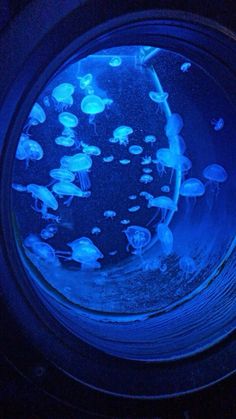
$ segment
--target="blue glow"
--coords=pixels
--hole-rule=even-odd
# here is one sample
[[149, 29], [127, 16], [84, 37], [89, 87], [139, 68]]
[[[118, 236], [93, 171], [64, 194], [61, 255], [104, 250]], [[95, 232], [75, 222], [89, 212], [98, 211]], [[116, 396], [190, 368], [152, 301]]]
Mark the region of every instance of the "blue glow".
[[201, 181], [199, 179], [195, 178], [190, 178], [185, 181], [182, 184], [180, 188], [180, 195], [188, 197], [193, 197], [202, 196], [205, 192], [205, 187]]
[[133, 145], [129, 147], [129, 153], [131, 154], [138, 155], [142, 153], [143, 152], [143, 148], [141, 146], [135, 145]]
[[151, 239], [151, 235], [150, 231], [146, 228], [139, 226], [134, 226], [136, 225], [132, 226], [129, 226], [124, 232], [128, 240], [129, 244], [130, 245], [135, 249], [137, 254], [141, 254], [144, 247], [148, 245]]
[[69, 112], [62, 112], [64, 113], [60, 113], [58, 117], [59, 122], [66, 128], [73, 128], [77, 126], [79, 121], [78, 122], [78, 118], [73, 114]]
[[99, 96], [93, 95], [88, 95], [84, 97], [81, 103], [81, 109], [85, 114], [94, 115], [95, 115], [104, 111], [105, 107], [105, 105], [103, 101]]
[[121, 57], [117, 56], [115, 56], [111, 58], [109, 62], [109, 65], [112, 67], [117, 67], [121, 65], [122, 64], [122, 60]]

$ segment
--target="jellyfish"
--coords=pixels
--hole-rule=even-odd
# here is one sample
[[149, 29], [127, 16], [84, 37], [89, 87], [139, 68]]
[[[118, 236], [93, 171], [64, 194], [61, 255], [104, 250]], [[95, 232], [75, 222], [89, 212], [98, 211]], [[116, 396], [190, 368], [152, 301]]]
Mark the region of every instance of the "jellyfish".
[[168, 185], [164, 185], [161, 187], [161, 191], [166, 193], [170, 192], [170, 187]]
[[146, 143], [150, 143], [152, 144], [156, 142], [156, 137], [153, 135], [147, 135], [146, 137], [145, 135], [144, 142]]
[[91, 184], [89, 177], [88, 172], [92, 165], [92, 161], [89, 155], [81, 153], [79, 153], [72, 156], [64, 156], [61, 160], [61, 165], [71, 171], [76, 173], [78, 176], [80, 184], [82, 191], [86, 191], [90, 188]]
[[73, 197], [86, 198], [90, 197], [91, 193], [90, 192], [81, 190], [78, 186], [72, 183], [63, 181], [62, 181], [55, 183], [52, 188], [53, 192], [58, 195], [59, 195], [59, 197], [69, 196], [69, 197], [64, 203], [64, 205], [68, 206], [71, 204]]
[[25, 192], [27, 191], [27, 187], [23, 185], [15, 183], [12, 183], [12, 188], [17, 191], [20, 192]]
[[78, 118], [73, 114], [69, 112], [63, 112], [59, 114], [58, 117], [59, 122], [66, 128], [73, 128], [77, 126], [78, 124]]
[[185, 173], [187, 171], [192, 167], [192, 164], [190, 160], [185, 156], [180, 155], [173, 152], [168, 148], [161, 148], [157, 151], [156, 155], [157, 159], [157, 169], [160, 176], [162, 176], [165, 171], [165, 167], [172, 168], [170, 180], [170, 183], [172, 178], [174, 169], [176, 170], [178, 169]]
[[50, 170], [49, 175], [56, 181], [68, 182], [72, 182], [75, 180], [75, 176], [72, 172], [65, 168], [61, 167], [62, 168], [54, 169]]
[[112, 67], [117, 67], [121, 65], [122, 61], [121, 57], [117, 56], [114, 56], [110, 59], [109, 64]]
[[142, 158], [142, 160], [141, 164], [143, 165], [147, 165], [151, 163], [152, 161], [152, 160], [151, 156], [146, 156]]
[[119, 126], [113, 131], [113, 135], [114, 139], [118, 139], [119, 144], [122, 145], [126, 146], [129, 142], [129, 140], [128, 136], [132, 134], [133, 133], [133, 129], [131, 127], [127, 126]]
[[[196, 197], [202, 196], [205, 192], [205, 187], [201, 181], [199, 179], [195, 178], [189, 178], [182, 183], [179, 191], [180, 195], [186, 197], [187, 201], [187, 211], [189, 212], [193, 207], [195, 205]], [[192, 199], [192, 204], [190, 207], [191, 201], [190, 203], [190, 199]]]
[[147, 228], [133, 225], [134, 226], [130, 226], [125, 230], [123, 231], [125, 234], [128, 240], [128, 244], [126, 250], [129, 251], [129, 247], [130, 245], [136, 250], [132, 253], [134, 254], [141, 255], [143, 251], [143, 247], [144, 249], [149, 243], [151, 239], [151, 234], [149, 230]]
[[123, 225], [126, 225], [130, 223], [130, 220], [128, 219], [124, 219], [119, 222]]
[[140, 207], [139, 205], [135, 205], [137, 206], [133, 206], [129, 208], [128, 207], [128, 211], [132, 213], [139, 211]]
[[30, 249], [32, 252], [40, 262], [49, 263], [47, 264], [59, 265], [59, 261], [56, 255], [56, 251], [55, 250], [52, 246], [47, 243], [43, 242], [36, 236], [31, 234], [24, 240], [24, 246]]
[[[54, 218], [52, 214], [48, 214], [48, 208], [52, 208], [51, 209], [56, 211], [58, 208], [58, 203], [56, 199], [52, 193], [47, 187], [35, 184], [30, 184], [25, 188], [27, 188], [27, 192], [32, 194], [32, 196], [35, 200], [35, 204], [31, 207], [37, 212], [41, 212], [42, 216], [43, 219], [47, 219]], [[41, 209], [38, 205], [38, 200], [41, 201]], [[56, 219], [57, 222], [60, 219]]]
[[45, 228], [41, 230], [40, 235], [44, 240], [47, 240], [53, 237], [57, 233], [58, 229], [56, 225], [54, 224], [50, 224], [45, 227]]
[[48, 96], [44, 96], [43, 100], [43, 104], [47, 107], [50, 107], [50, 100]]
[[149, 221], [147, 225], [150, 225], [154, 220], [157, 216], [160, 210], [161, 210], [161, 218], [160, 222], [163, 223], [165, 221], [167, 213], [169, 210], [174, 212], [177, 211], [177, 206], [175, 202], [170, 198], [166, 196], [157, 196], [159, 197], [149, 199], [148, 204], [148, 208], [155, 207], [159, 208], [157, 209], [159, 210], [155, 213], [153, 218]]
[[101, 155], [101, 149], [99, 147], [92, 145], [82, 144], [83, 153], [90, 155], [98, 156]]
[[123, 165], [127, 165], [131, 162], [130, 161], [129, 159], [123, 159], [119, 160], [119, 163]]
[[81, 103], [81, 110], [86, 114], [91, 115], [95, 115], [104, 111], [105, 107], [103, 100], [98, 96], [96, 95], [88, 95], [84, 97]]
[[55, 142], [58, 146], [59, 145], [66, 147], [70, 147], [74, 145], [75, 143], [74, 139], [72, 137], [68, 136], [59, 136], [55, 138]]
[[96, 226], [92, 228], [91, 232], [93, 235], [97, 235], [101, 233], [101, 229], [98, 227]]
[[72, 84], [68, 83], [61, 83], [53, 89], [52, 93], [52, 97], [55, 104], [55, 109], [60, 112], [62, 112], [69, 107], [73, 105], [73, 98], [72, 96], [75, 90], [75, 88]]
[[78, 77], [78, 78], [80, 81], [80, 88], [83, 90], [87, 88], [91, 83], [93, 79], [93, 77], [91, 73], [90, 73], [86, 74], [86, 75], [82, 77]]
[[108, 141], [113, 144], [114, 144], [119, 142], [119, 138], [117, 138], [111, 137], [111, 139], [110, 137]]
[[137, 145], [133, 145], [129, 147], [129, 153], [134, 155], [138, 155], [142, 153], [143, 152], [143, 148], [141, 146]]
[[140, 178], [140, 182], [146, 184], [151, 183], [153, 181], [153, 177], [149, 174], [143, 174]]
[[137, 199], [137, 195], [132, 194], [131, 196], [130, 194], [128, 198], [131, 200], [136, 200]]
[[165, 127], [165, 131], [167, 138], [172, 137], [179, 134], [181, 131], [183, 127], [183, 121], [182, 116], [176, 113], [173, 113], [168, 117], [166, 126]]
[[80, 237], [82, 238], [77, 239], [72, 242], [67, 243], [68, 246], [71, 247], [72, 251], [71, 259], [80, 263], [81, 263], [81, 268], [83, 269], [87, 269], [100, 268], [100, 264], [97, 260], [102, 258], [104, 257], [100, 250], [99, 250], [89, 238], [85, 237]]
[[116, 216], [116, 212], [112, 210], [106, 210], [103, 215], [104, 215], [104, 217], [108, 219], [112, 219]]
[[146, 200], [150, 201], [149, 200], [154, 198], [153, 195], [145, 191], [141, 191], [140, 194], [140, 196], [143, 196]]
[[44, 154], [41, 146], [37, 141], [29, 139], [29, 137], [28, 136], [23, 134], [20, 138], [16, 153], [16, 158], [20, 160], [26, 160], [26, 167], [28, 167], [29, 163], [29, 161], [37, 160], [41, 160], [42, 159]]
[[33, 106], [29, 115], [27, 124], [25, 125], [24, 130], [27, 134], [28, 133], [31, 126], [33, 126], [37, 125], [41, 123], [44, 123], [46, 119], [46, 115], [43, 109], [40, 104], [36, 102]]
[[224, 127], [224, 120], [223, 118], [219, 118], [217, 119], [213, 118], [211, 121], [211, 123], [213, 126], [215, 131], [219, 131], [223, 129]]
[[153, 170], [150, 168], [143, 168], [142, 170], [145, 174], [149, 174], [152, 173]]
[[197, 269], [196, 264], [192, 257], [186, 256], [184, 256], [180, 258], [179, 262], [179, 266], [180, 268], [183, 273], [185, 279], [187, 279], [189, 275], [193, 274], [196, 270]]
[[103, 162], [108, 163], [113, 161], [114, 160], [114, 156], [112, 155], [108, 156], [107, 156], [103, 158]]
[[155, 102], [159, 104], [163, 103], [164, 102], [168, 99], [168, 95], [169, 96], [167, 92], [158, 92], [150, 91], [149, 94], [150, 99]]
[[190, 62], [186, 62], [182, 64], [180, 68], [183, 73], [188, 72], [188, 71], [191, 67], [191, 63]]
[[29, 138], [28, 135], [24, 134], [23, 133], [20, 137], [17, 147], [16, 153], [15, 155], [16, 159], [21, 160], [25, 160], [27, 156], [26, 157], [26, 152], [24, 146], [25, 141], [30, 139]]
[[173, 235], [169, 227], [164, 223], [159, 223], [157, 227], [157, 232], [158, 240], [160, 241], [162, 249], [165, 255], [167, 256], [171, 254], [173, 249]]
[[215, 164], [208, 165], [203, 171], [203, 175], [205, 179], [207, 179], [206, 187], [209, 187], [210, 193], [208, 197], [208, 204], [211, 209], [215, 196], [216, 198], [219, 192], [219, 183], [223, 183], [227, 180], [228, 176], [228, 175], [224, 167], [218, 164], [214, 163]]

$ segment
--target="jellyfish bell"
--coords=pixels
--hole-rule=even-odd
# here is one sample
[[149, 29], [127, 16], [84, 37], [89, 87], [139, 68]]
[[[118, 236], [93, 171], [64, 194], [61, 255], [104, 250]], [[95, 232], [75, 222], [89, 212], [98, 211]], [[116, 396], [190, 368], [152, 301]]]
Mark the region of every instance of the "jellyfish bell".
[[184, 124], [181, 115], [177, 114], [178, 113], [173, 113], [168, 117], [166, 126], [165, 127], [165, 131], [166, 135], [168, 138], [179, 134], [183, 128]]
[[85, 191], [89, 189], [91, 185], [88, 172], [89, 170], [92, 166], [92, 160], [90, 156], [86, 154], [82, 153], [78, 153], [72, 156], [64, 156], [61, 160], [61, 165], [71, 171], [76, 173], [79, 179], [80, 186], [83, 191]]
[[108, 163], [113, 161], [114, 160], [114, 156], [112, 155], [104, 157], [103, 158], [103, 162]]
[[154, 143], [156, 142], [156, 137], [153, 135], [147, 135], [146, 137], [145, 135], [144, 142], [148, 144], [149, 143], [153, 144]]
[[173, 211], [174, 213], [178, 209], [176, 204], [170, 197], [164, 196], [157, 196], [159, 197], [149, 199], [148, 202], [148, 208], [155, 207], [159, 209], [157, 211], [147, 225], [150, 225], [158, 215], [159, 211], [161, 211], [161, 223], [164, 223], [166, 216], [168, 211]]
[[50, 170], [49, 174], [50, 176], [51, 177], [56, 180], [66, 182], [73, 182], [75, 178], [75, 176], [72, 172], [67, 169], [63, 168], [57, 168], [59, 169], [54, 169]]
[[18, 142], [17, 148], [15, 156], [18, 160], [25, 160], [27, 156], [26, 153], [24, 146], [25, 141], [28, 140], [29, 140], [29, 136], [23, 133], [23, 135], [22, 133]]
[[[52, 208], [51, 209], [56, 211], [58, 208], [58, 203], [56, 199], [52, 193], [47, 187], [35, 184], [30, 184], [25, 188], [27, 188], [27, 192], [32, 194], [32, 196], [35, 200], [35, 204], [32, 208], [37, 212], [43, 213], [42, 214], [42, 218], [48, 218], [47, 216], [47, 212], [48, 208]], [[40, 209], [37, 205], [37, 202], [39, 199], [42, 203], [42, 207]]]
[[128, 241], [127, 250], [128, 252], [130, 244], [135, 250], [133, 254], [137, 254], [141, 255], [143, 251], [143, 250], [149, 243], [151, 239], [151, 234], [150, 232], [147, 228], [139, 226], [133, 225], [127, 228], [122, 232], [124, 232], [126, 236]]
[[82, 77], [78, 77], [78, 78], [80, 81], [79, 85], [82, 90], [86, 89], [91, 83], [93, 79], [93, 77], [91, 73], [90, 73], [86, 74], [86, 75]]
[[78, 124], [78, 118], [73, 113], [67, 112], [62, 112], [58, 115], [58, 119], [61, 124], [66, 128], [75, 128]]
[[75, 143], [74, 139], [70, 136], [59, 136], [55, 138], [55, 143], [58, 145], [66, 147], [72, 147]]
[[129, 140], [128, 136], [132, 134], [133, 133], [133, 129], [132, 128], [128, 126], [123, 125], [118, 127], [113, 131], [113, 135], [114, 139], [118, 140], [118, 141], [120, 145], [124, 145], [126, 146], [129, 142]]
[[204, 185], [199, 179], [195, 178], [189, 178], [182, 183], [180, 189], [180, 195], [186, 197], [197, 197], [202, 196], [205, 192], [205, 187]]
[[78, 239], [77, 239], [72, 242], [67, 243], [68, 246], [72, 248], [72, 253], [71, 258], [75, 261], [81, 263], [81, 268], [83, 269], [96, 268], [100, 268], [100, 263], [96, 260], [104, 258], [104, 256], [101, 252], [88, 237], [82, 237]]
[[138, 145], [133, 145], [129, 147], [129, 153], [134, 155], [138, 155], [142, 153], [143, 151], [143, 147], [142, 147]]
[[33, 106], [29, 115], [27, 124], [25, 125], [24, 129], [27, 134], [31, 126], [33, 126], [44, 123], [46, 119], [46, 115], [43, 109], [40, 104], [36, 102]]
[[139, 211], [140, 207], [139, 205], [135, 205], [137, 206], [133, 206], [129, 208], [128, 207], [128, 211], [132, 213]]
[[192, 257], [186, 256], [182, 256], [179, 261], [179, 267], [180, 269], [183, 273], [185, 277], [185, 279], [187, 279], [189, 275], [195, 273], [197, 269], [196, 264]]
[[70, 182], [61, 181], [56, 183], [55, 183], [52, 188], [53, 192], [59, 196], [60, 197], [69, 196], [68, 200], [63, 203], [68, 206], [71, 204], [73, 197], [86, 198], [90, 197], [91, 193], [89, 191], [85, 191], [81, 190], [78, 186]]
[[93, 235], [97, 235], [101, 233], [101, 229], [98, 227], [96, 226], [92, 228], [91, 232]]
[[158, 92], [150, 91], [149, 94], [150, 99], [155, 102], [159, 104], [163, 103], [164, 102], [168, 99], [169, 94], [166, 92]]
[[26, 161], [28, 166], [29, 161], [36, 160], [40, 160], [42, 159], [44, 154], [43, 150], [41, 146], [38, 142], [34, 140], [29, 139], [24, 141], [23, 145], [26, 155]]
[[90, 155], [98, 156], [101, 155], [101, 149], [99, 147], [92, 145], [87, 145], [87, 144], [82, 146], [83, 152], [84, 153]]
[[147, 184], [152, 182], [153, 181], [153, 177], [149, 174], [146, 173], [141, 176], [139, 181], [142, 183]]
[[203, 174], [204, 178], [211, 182], [220, 183], [222, 183], [226, 181], [228, 177], [228, 175], [224, 167], [218, 164], [210, 164], [212, 165], [208, 165], [203, 171]]
[[159, 223], [157, 227], [157, 232], [158, 240], [160, 241], [162, 249], [166, 257], [172, 253], [173, 247], [173, 236], [172, 232], [168, 226], [164, 223]]
[[120, 56], [114, 56], [110, 59], [109, 64], [112, 67], [117, 67], [121, 65], [122, 64], [122, 60]]
[[148, 174], [152, 173], [153, 170], [151, 168], [147, 168], [145, 167], [141, 170], [145, 173]]
[[131, 162], [130, 161], [129, 159], [123, 159], [119, 160], [119, 163], [123, 165], [127, 165]]
[[82, 100], [81, 105], [81, 109], [83, 113], [90, 115], [95, 115], [104, 111], [105, 107], [105, 105], [103, 101], [99, 96], [95, 95], [86, 95]]
[[103, 215], [104, 215], [104, 217], [108, 219], [108, 218], [112, 219], [116, 216], [116, 212], [112, 210], [106, 210]]
[[53, 89], [52, 93], [52, 97], [55, 104], [56, 110], [61, 111], [68, 108], [68, 107], [72, 106], [73, 102], [73, 98], [72, 96], [75, 90], [75, 87], [70, 83], [61, 83]]

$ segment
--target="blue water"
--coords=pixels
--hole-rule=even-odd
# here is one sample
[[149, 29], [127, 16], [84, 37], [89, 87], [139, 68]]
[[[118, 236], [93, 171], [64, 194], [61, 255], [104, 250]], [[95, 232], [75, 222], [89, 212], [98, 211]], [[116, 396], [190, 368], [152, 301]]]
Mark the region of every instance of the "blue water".
[[[99, 52], [63, 68], [45, 87], [37, 99], [37, 104], [22, 128], [21, 146], [17, 149], [13, 180], [13, 208], [16, 220], [17, 239], [25, 255], [43, 276], [44, 280], [70, 301], [84, 308], [109, 312], [123, 313], [158, 312], [190, 296], [212, 279], [212, 274], [227, 256], [227, 252], [234, 238], [236, 206], [236, 172], [233, 161], [234, 119], [230, 104], [220, 86], [200, 67], [194, 64], [182, 66], [190, 60], [169, 51], [134, 47], [123, 47]], [[219, 164], [220, 170], [213, 172], [210, 179], [204, 176], [204, 169], [211, 164]], [[50, 177], [50, 170], [60, 168], [61, 180]], [[165, 162], [157, 160], [161, 149], [165, 149]], [[190, 178], [189, 188], [180, 187]], [[149, 92], [156, 92], [155, 100], [151, 99]], [[153, 54], [153, 59], [147, 59], [149, 53]], [[152, 136], [152, 141], [146, 141], [147, 136]], [[37, 190], [32, 185], [38, 185]]]

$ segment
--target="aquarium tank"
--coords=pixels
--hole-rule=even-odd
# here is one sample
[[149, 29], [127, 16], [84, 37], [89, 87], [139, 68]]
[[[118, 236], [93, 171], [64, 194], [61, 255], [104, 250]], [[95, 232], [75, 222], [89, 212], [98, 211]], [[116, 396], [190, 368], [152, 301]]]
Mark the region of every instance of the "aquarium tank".
[[[12, 214], [17, 247], [29, 279], [55, 317], [77, 336], [108, 353], [131, 359], [161, 359], [184, 356], [186, 343], [192, 339], [193, 344], [185, 353], [197, 352], [223, 336], [218, 321], [227, 322], [227, 310], [223, 304], [217, 309], [215, 326], [208, 318], [217, 294], [227, 292], [227, 287], [220, 275], [227, 261], [229, 282], [235, 267], [231, 256], [235, 246], [236, 199], [236, 168], [233, 157], [233, 143], [235, 139], [235, 119], [231, 104], [218, 82], [202, 66], [175, 52], [147, 45], [131, 45], [101, 50], [84, 57], [74, 57], [62, 66], [47, 83], [35, 101], [23, 126], [16, 151], [12, 182]], [[189, 335], [177, 336], [179, 331], [189, 329]], [[144, 344], [141, 351], [138, 345], [142, 339]], [[173, 346], [173, 335], [179, 342]]]

